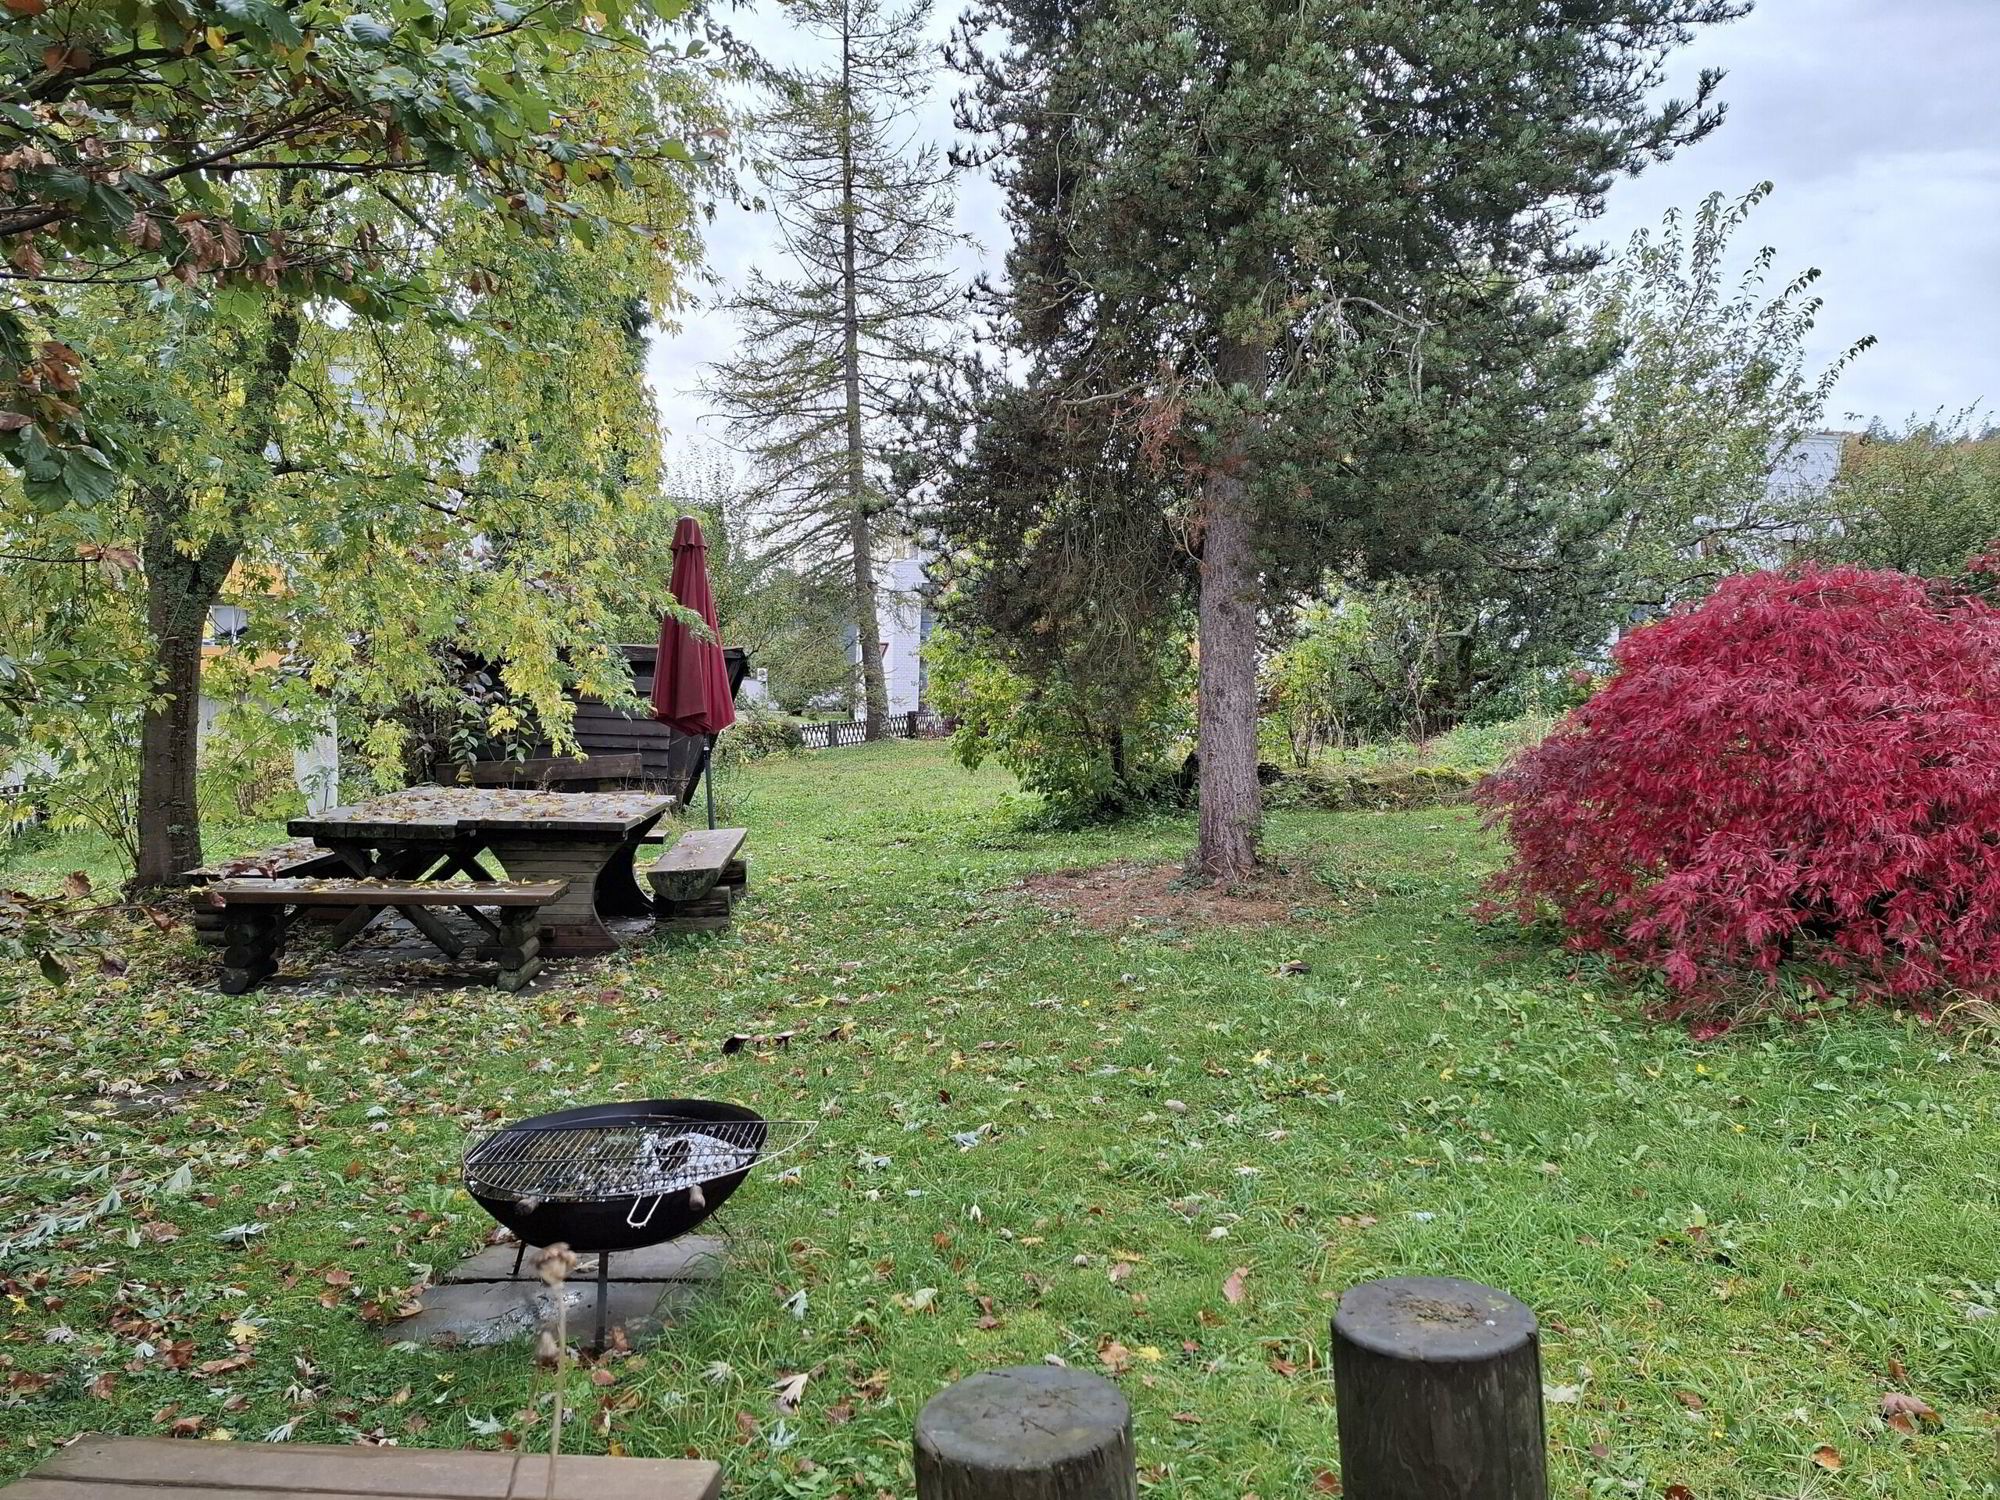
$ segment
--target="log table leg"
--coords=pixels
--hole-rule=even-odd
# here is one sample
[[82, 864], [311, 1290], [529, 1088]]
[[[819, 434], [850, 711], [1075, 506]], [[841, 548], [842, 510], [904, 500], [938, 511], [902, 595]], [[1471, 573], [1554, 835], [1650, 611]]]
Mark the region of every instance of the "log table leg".
[[515, 908], [506, 910], [499, 928], [496, 955], [500, 970], [496, 983], [504, 992], [515, 993], [526, 987], [543, 966], [541, 932], [542, 919], [539, 908]]
[[919, 1500], [1137, 1500], [1136, 1459], [1130, 1406], [1116, 1385], [1086, 1372], [1043, 1365], [1005, 1368], [970, 1376], [932, 1398], [919, 1414], [915, 1431], [915, 1467]]
[[223, 911], [224, 968], [219, 987], [224, 994], [245, 994], [277, 971], [284, 941], [285, 915], [282, 907], [228, 907]]
[[1456, 1278], [1409, 1277], [1368, 1282], [1345, 1293], [1334, 1320], [1332, 1353], [1343, 1486], [1349, 1500], [1548, 1500], [1538, 1329], [1531, 1310], [1506, 1293]]
[[625, 841], [619, 836], [568, 835], [531, 838], [502, 834], [491, 835], [486, 846], [510, 879], [522, 881], [567, 880], [570, 888], [560, 899], [540, 908], [540, 923], [544, 933], [541, 954], [547, 956], [586, 956], [617, 951], [620, 945], [601, 919], [596, 901], [597, 879]]
[[602, 915], [646, 917], [653, 914], [653, 905], [649, 895], [639, 884], [635, 870], [635, 858], [641, 846], [640, 841], [654, 825], [656, 819], [633, 831], [611, 855], [597, 877], [596, 908]]

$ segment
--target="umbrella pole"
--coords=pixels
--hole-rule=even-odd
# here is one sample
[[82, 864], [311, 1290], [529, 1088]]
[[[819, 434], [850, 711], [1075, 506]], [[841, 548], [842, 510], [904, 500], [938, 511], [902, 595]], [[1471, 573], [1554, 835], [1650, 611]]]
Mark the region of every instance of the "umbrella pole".
[[712, 757], [716, 736], [708, 735], [704, 749], [703, 760], [703, 777], [706, 793], [708, 827], [712, 830], [716, 827], [715, 807], [712, 774]]

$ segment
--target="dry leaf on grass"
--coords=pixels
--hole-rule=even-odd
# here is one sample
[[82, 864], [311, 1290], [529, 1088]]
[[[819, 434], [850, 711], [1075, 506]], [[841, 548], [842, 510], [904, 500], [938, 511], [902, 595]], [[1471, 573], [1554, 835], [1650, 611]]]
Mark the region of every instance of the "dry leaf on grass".
[[1230, 1305], [1239, 1305], [1245, 1301], [1247, 1295], [1245, 1283], [1249, 1272], [1248, 1267], [1236, 1267], [1225, 1280], [1222, 1287], [1222, 1295]]

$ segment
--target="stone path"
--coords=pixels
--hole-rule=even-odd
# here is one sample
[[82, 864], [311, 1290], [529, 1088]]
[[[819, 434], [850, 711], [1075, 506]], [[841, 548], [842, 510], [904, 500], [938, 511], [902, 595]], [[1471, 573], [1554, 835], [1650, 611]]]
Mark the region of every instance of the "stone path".
[[[491, 1247], [458, 1264], [422, 1296], [423, 1311], [381, 1328], [381, 1337], [392, 1342], [405, 1340], [462, 1346], [485, 1346], [525, 1337], [539, 1328], [555, 1294], [533, 1275], [534, 1250], [529, 1251], [518, 1280], [511, 1277], [517, 1246], [511, 1243]], [[622, 1327], [631, 1348], [658, 1335], [705, 1284], [719, 1277], [726, 1260], [724, 1240], [709, 1236], [690, 1236], [664, 1244], [612, 1255], [606, 1302], [609, 1327]], [[588, 1340], [596, 1324], [596, 1255], [584, 1256], [561, 1291], [568, 1304], [568, 1324], [572, 1341]]]

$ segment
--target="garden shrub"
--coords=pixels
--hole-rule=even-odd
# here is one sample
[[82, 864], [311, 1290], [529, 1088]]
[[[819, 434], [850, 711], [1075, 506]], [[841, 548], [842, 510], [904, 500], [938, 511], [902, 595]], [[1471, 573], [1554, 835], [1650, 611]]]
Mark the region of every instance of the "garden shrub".
[[752, 708], [740, 713], [731, 733], [721, 743], [731, 743], [746, 761], [776, 756], [793, 756], [803, 752], [803, 741], [798, 723], [784, 715], [762, 709]]
[[[991, 649], [989, 640], [940, 629], [927, 641], [926, 658], [936, 708], [955, 724], [954, 753], [968, 769], [977, 769], [989, 755], [1016, 776], [1023, 789], [1040, 797], [1040, 819], [1060, 827], [1115, 819], [1157, 806], [1177, 795], [1176, 773], [1193, 739], [1193, 666], [1184, 643], [1175, 642], [1129, 673], [1069, 671], [1049, 662], [1035, 678]], [[1086, 655], [1083, 667], [1103, 667]]]
[[1989, 999], [2000, 993], [2000, 611], [1969, 589], [1880, 570], [1804, 567], [1730, 578], [1706, 603], [1635, 633], [1615, 648], [1613, 677], [1544, 740], [1482, 786], [1477, 796], [1513, 842], [1513, 860], [1496, 880], [1497, 892], [1525, 916], [1552, 905], [1574, 944], [1660, 973], [1670, 989], [1669, 1011], [1718, 1029], [1786, 965], [1824, 993], [1829, 979], [1853, 997], [1924, 1005], [1953, 991]]

